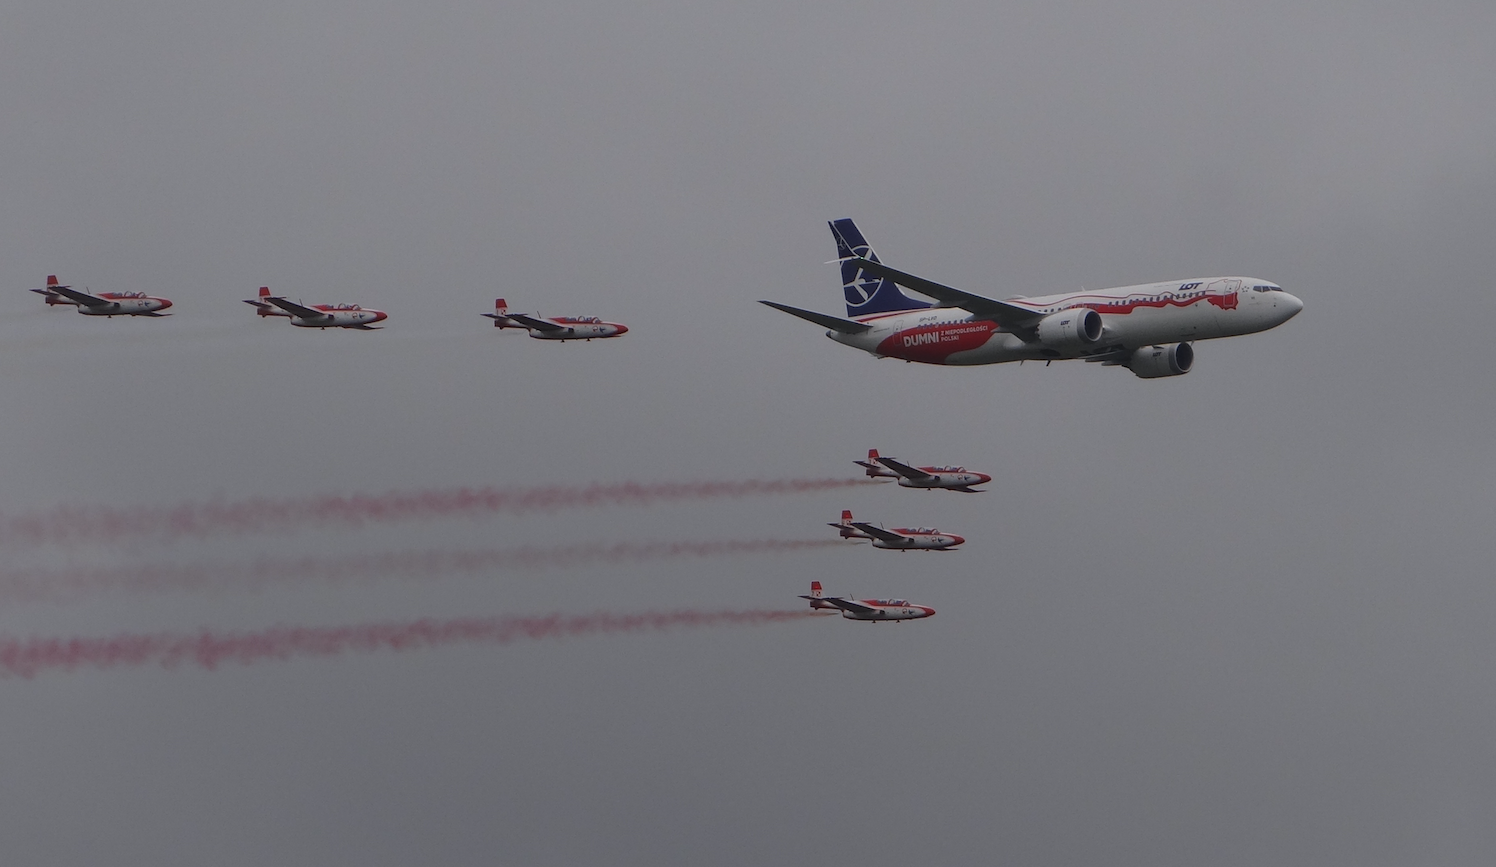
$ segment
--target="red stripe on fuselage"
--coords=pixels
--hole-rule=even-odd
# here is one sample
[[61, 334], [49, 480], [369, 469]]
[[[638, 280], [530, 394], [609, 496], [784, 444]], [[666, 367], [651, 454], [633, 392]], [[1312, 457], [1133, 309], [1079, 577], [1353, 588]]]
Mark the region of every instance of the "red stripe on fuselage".
[[997, 323], [990, 321], [970, 321], [931, 325], [899, 331], [882, 341], [876, 350], [879, 355], [929, 363], [942, 363], [953, 354], [980, 348], [999, 330]]

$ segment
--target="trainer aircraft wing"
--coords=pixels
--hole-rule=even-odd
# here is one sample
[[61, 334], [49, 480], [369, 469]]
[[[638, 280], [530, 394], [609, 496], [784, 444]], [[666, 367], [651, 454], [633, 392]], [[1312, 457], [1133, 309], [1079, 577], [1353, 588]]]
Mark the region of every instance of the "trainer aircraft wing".
[[873, 613], [875, 609], [865, 605], [838, 597], [821, 597], [803, 596], [800, 598], [810, 599], [817, 601], [824, 602], [846, 611], [863, 614]]
[[47, 287], [51, 290], [77, 303], [90, 307], [98, 307], [111, 303], [105, 299], [72, 289], [66, 286], [57, 285]]
[[871, 259], [852, 259], [864, 270], [925, 295], [936, 299], [944, 305], [963, 309], [982, 317], [994, 320], [1006, 330], [1016, 330], [1031, 327], [1044, 315], [1027, 308], [961, 290], [931, 281], [892, 268]]
[[909, 466], [889, 458], [879, 457], [878, 460], [882, 465], [904, 477], [914, 481], [933, 481], [937, 476]]
[[552, 332], [564, 330], [564, 326], [545, 320], [539, 319], [521, 314], [507, 314], [507, 318], [520, 323], [528, 328], [544, 332]]
[[806, 310], [775, 302], [763, 300], [759, 302], [766, 305], [814, 323], [833, 331], [845, 334], [861, 334], [871, 329], [870, 325]]
[[265, 296], [264, 300], [298, 317], [305, 319], [316, 319], [328, 316], [325, 312], [294, 303], [278, 296]]
[[907, 537], [870, 524], [859, 522], [853, 522], [851, 526], [873, 537], [886, 542], [898, 542], [906, 539]]

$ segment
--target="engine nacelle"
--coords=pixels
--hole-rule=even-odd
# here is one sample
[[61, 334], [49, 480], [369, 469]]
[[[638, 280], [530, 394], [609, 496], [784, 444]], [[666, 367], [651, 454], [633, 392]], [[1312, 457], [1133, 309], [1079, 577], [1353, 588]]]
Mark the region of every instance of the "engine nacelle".
[[1067, 354], [1080, 354], [1096, 346], [1102, 337], [1103, 323], [1100, 314], [1089, 308], [1072, 308], [1051, 314], [1040, 320], [1037, 326], [1037, 337], [1045, 347]]
[[1171, 344], [1148, 346], [1135, 350], [1125, 364], [1139, 378], [1156, 378], [1182, 375], [1188, 373], [1192, 366], [1194, 355], [1193, 349], [1188, 342]]

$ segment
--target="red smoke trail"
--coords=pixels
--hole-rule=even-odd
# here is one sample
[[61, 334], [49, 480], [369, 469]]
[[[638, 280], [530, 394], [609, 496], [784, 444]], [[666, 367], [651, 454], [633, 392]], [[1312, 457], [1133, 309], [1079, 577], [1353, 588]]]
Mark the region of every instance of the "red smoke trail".
[[688, 626], [760, 625], [807, 618], [803, 611], [757, 610], [704, 612], [687, 610], [623, 615], [599, 614], [572, 616], [466, 618], [334, 627], [279, 627], [257, 632], [219, 633], [204, 629], [194, 634], [123, 634], [108, 638], [0, 638], [0, 675], [30, 678], [57, 669], [134, 667], [155, 664], [168, 669], [190, 663], [212, 671], [227, 662], [247, 664], [267, 659], [337, 656], [347, 652], [399, 651], [457, 644], [506, 644], [512, 641], [638, 632]]
[[362, 581], [399, 577], [423, 578], [505, 570], [535, 570], [600, 563], [613, 564], [685, 557], [707, 557], [784, 552], [846, 546], [841, 539], [799, 540], [763, 539], [755, 540], [596, 543], [546, 548], [533, 546], [463, 551], [433, 550], [354, 555], [332, 559], [310, 557], [285, 559], [259, 558], [244, 564], [152, 565], [106, 568], [0, 570], [0, 602], [61, 600], [99, 591], [153, 592], [206, 589], [259, 589], [276, 583]]
[[235, 501], [188, 502], [170, 506], [117, 507], [96, 505], [66, 506], [0, 518], [0, 543], [71, 544], [113, 542], [129, 538], [168, 540], [222, 533], [243, 533], [334, 526], [352, 527], [448, 517], [530, 513], [621, 504], [644, 505], [662, 502], [810, 493], [873, 484], [869, 479], [824, 478], [666, 483], [622, 483], [581, 486], [545, 486], [509, 489], [492, 487], [388, 492], [376, 495], [322, 496], [277, 499], [259, 498]]

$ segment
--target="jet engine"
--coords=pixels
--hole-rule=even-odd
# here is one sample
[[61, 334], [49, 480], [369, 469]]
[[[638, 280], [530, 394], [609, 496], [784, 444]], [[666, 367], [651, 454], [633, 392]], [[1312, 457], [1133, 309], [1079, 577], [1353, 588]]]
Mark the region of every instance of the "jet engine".
[[1182, 375], [1189, 372], [1193, 363], [1194, 353], [1190, 343], [1175, 343], [1142, 347], [1134, 351], [1124, 364], [1139, 378], [1156, 378]]
[[1065, 354], [1082, 353], [1095, 347], [1102, 337], [1103, 325], [1100, 314], [1089, 308], [1072, 308], [1045, 316], [1037, 325], [1037, 336], [1042, 346]]

